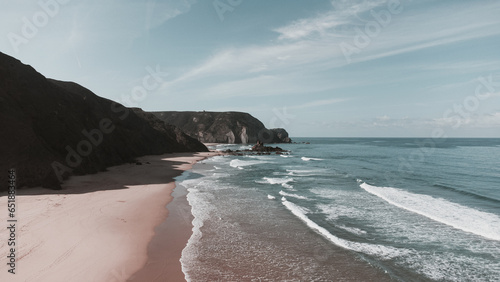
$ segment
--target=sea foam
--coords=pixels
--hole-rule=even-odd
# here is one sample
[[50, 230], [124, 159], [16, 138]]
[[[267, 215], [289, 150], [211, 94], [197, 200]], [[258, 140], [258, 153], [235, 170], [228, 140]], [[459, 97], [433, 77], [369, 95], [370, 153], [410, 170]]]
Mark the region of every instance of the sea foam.
[[309, 200], [308, 198], [303, 196], [289, 193], [285, 192], [281, 190], [279, 193], [279, 194], [283, 196], [292, 197], [298, 199]]
[[251, 160], [247, 161], [238, 159], [235, 159], [230, 161], [230, 166], [236, 168], [240, 168], [254, 165], [267, 163], [266, 161], [258, 160]]
[[282, 204], [296, 216], [304, 222], [305, 222], [307, 226], [321, 235], [333, 243], [343, 248], [379, 257], [381, 259], [387, 260], [403, 255], [407, 254], [411, 251], [405, 249], [401, 249], [380, 245], [371, 244], [354, 242], [350, 241], [337, 237], [332, 234], [327, 230], [316, 223], [307, 217], [308, 211], [301, 207], [294, 204], [294, 203], [287, 201], [284, 196], [282, 199]]
[[281, 178], [276, 178], [266, 177], [262, 177], [263, 180], [255, 181], [256, 183], [265, 184], [270, 184], [274, 185], [278, 184], [288, 189], [293, 189], [293, 186], [288, 183], [295, 181], [294, 180], [294, 179], [289, 177]]
[[310, 161], [312, 160], [319, 161], [324, 159], [316, 158], [302, 157], [301, 159], [304, 161]]
[[481, 211], [442, 199], [433, 197], [428, 195], [416, 194], [399, 189], [390, 187], [379, 187], [370, 185], [366, 183], [363, 183], [359, 186], [368, 192], [381, 198], [391, 204], [398, 207], [421, 215], [436, 221], [453, 227], [457, 229], [471, 233], [490, 239], [500, 241], [500, 217], [494, 214]]
[[313, 176], [324, 175], [328, 173], [328, 170], [324, 169], [305, 170], [291, 169], [287, 169], [288, 175], [305, 176]]

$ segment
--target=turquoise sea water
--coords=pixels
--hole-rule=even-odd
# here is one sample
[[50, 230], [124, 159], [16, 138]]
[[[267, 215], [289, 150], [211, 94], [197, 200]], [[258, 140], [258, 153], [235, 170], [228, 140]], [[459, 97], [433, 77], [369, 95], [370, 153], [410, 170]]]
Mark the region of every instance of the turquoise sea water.
[[[291, 152], [287, 156], [227, 156], [210, 158], [195, 166], [178, 184], [188, 189], [188, 200], [192, 206], [194, 231], [181, 260], [186, 277], [194, 281], [231, 280], [259, 281], [284, 280], [296, 281], [377, 280], [391, 279], [405, 281], [499, 281], [500, 270], [500, 139], [449, 139], [436, 141], [421, 139], [314, 138], [297, 139], [293, 141], [306, 141], [312, 144], [279, 144]], [[222, 145], [215, 149], [237, 149], [250, 147], [238, 145]]]

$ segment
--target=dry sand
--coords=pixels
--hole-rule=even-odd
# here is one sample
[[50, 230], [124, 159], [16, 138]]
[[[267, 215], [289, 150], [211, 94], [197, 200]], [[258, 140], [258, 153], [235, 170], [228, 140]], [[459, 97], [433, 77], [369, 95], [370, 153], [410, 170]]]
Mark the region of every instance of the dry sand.
[[[166, 220], [169, 211], [164, 207], [172, 200], [171, 194], [175, 186], [173, 178], [191, 167], [195, 162], [217, 153], [171, 154], [159, 156], [148, 156], [139, 158], [143, 165], [129, 164], [109, 168], [107, 172], [91, 175], [73, 177], [64, 183], [62, 192], [39, 188], [19, 190], [16, 199], [17, 211], [16, 236], [16, 275], [8, 273], [7, 259], [9, 230], [0, 227], [0, 281], [125, 281], [132, 276], [136, 277], [148, 261], [148, 246], [151, 241], [154, 249], [157, 243], [154, 239], [156, 225], [165, 242], [171, 242], [169, 246], [177, 246], [162, 256], [160, 274], [149, 271], [145, 272], [152, 276], [141, 276], [147, 281], [168, 273], [170, 281], [183, 281], [184, 277], [180, 267], [180, 252], [190, 236], [190, 227], [184, 218], [173, 216], [171, 220]], [[7, 215], [7, 201], [6, 192], [0, 195], [0, 212]], [[181, 205], [178, 209], [169, 205], [169, 209], [180, 211], [187, 207]], [[2, 216], [5, 226], [8, 227], [6, 217]], [[182, 221], [184, 227], [174, 226]], [[178, 203], [182, 202], [181, 194]]]

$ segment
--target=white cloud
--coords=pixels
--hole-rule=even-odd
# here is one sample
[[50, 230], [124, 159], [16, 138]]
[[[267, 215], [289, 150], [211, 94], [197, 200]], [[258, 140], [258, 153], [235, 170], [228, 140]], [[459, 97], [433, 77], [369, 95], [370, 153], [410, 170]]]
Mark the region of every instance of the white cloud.
[[[239, 48], [232, 48], [219, 51], [210, 58], [186, 72], [179, 75], [177, 79], [166, 83], [165, 88], [177, 84], [208, 77], [226, 76], [226, 80], [233, 80], [235, 75], [248, 75], [254, 73], [268, 73], [277, 72], [285, 74], [295, 71], [300, 72], [322, 71], [342, 67], [348, 64], [339, 46], [339, 42], [351, 42], [356, 35], [353, 27], [362, 25], [373, 18], [368, 11], [386, 9], [385, 5], [386, 1], [380, 1], [332, 1], [332, 9], [315, 17], [300, 19], [273, 30], [279, 33], [275, 42], [267, 45], [256, 45]], [[500, 8], [499, 3], [489, 3], [486, 5], [470, 5], [457, 10], [451, 15], [444, 7], [428, 10], [424, 13], [405, 7], [400, 14], [392, 15], [392, 21], [359, 55], [353, 56], [353, 62], [364, 62], [421, 50], [500, 34], [500, 30], [495, 28], [500, 22], [498, 17], [492, 18], [490, 11]], [[484, 62], [474, 64], [474, 67], [480, 67]], [[442, 13], [447, 13], [446, 17], [441, 17]], [[487, 13], [484, 18], [479, 15]]]
[[476, 125], [480, 127], [494, 127], [498, 129], [498, 128], [500, 125], [500, 112], [498, 112], [488, 115], [481, 116], [480, 118], [476, 119]]
[[377, 117], [377, 120], [380, 121], [387, 121], [391, 119], [389, 116], [385, 115], [383, 116]]
[[[282, 96], [287, 96], [308, 93], [315, 93], [328, 91], [341, 86], [333, 84], [309, 83], [307, 78], [302, 77], [291, 74], [282, 74], [278, 75], [270, 74], [262, 74], [260, 75], [244, 76], [235, 78], [229, 81], [218, 81], [206, 80], [198, 81], [198, 87], [203, 91], [193, 91], [189, 89], [188, 84], [178, 82], [176, 83], [165, 84], [161, 92], [167, 95], [174, 93], [181, 95], [189, 95], [194, 98], [199, 99], [210, 99], [210, 100], [235, 98], [240, 97], [259, 97]], [[296, 107], [301, 109], [305, 105], [300, 105]], [[291, 103], [287, 99], [286, 103]]]
[[332, 9], [326, 12], [319, 14], [315, 17], [299, 19], [287, 25], [274, 29], [274, 31], [280, 34], [278, 38], [280, 40], [294, 40], [319, 38], [326, 37], [335, 33], [335, 28], [338, 27], [352, 24], [353, 19], [359, 19], [359, 15], [388, 2], [385, 0], [378, 0], [366, 1], [364, 0], [342, 1], [335, 0], [331, 1]]
[[[448, 34], [443, 37], [440, 34], [426, 33], [418, 37], [404, 39], [404, 37], [397, 33], [389, 34], [384, 38], [379, 41], [374, 41], [370, 49], [358, 56], [353, 56], [352, 62], [356, 63], [379, 59], [417, 51], [450, 44], [492, 36], [500, 34], [500, 30], [493, 28], [490, 23], [482, 25], [472, 25], [465, 27], [460, 31], [456, 29], [448, 30]], [[415, 32], [411, 32], [411, 34], [420, 34], [416, 30]]]
[[500, 112], [494, 112], [494, 113], [479, 115], [468, 114], [464, 117], [458, 115], [454, 115], [450, 117], [433, 119], [429, 124], [439, 127], [456, 129], [461, 128], [498, 128], [500, 125]]
[[296, 71], [303, 72], [315, 66], [310, 65], [315, 62], [319, 64], [323, 63], [328, 53], [334, 53], [337, 51], [330, 46], [316, 46], [308, 42], [296, 42], [296, 43], [272, 45], [266, 46], [252, 46], [244, 48], [234, 49], [228, 49], [218, 52], [212, 57], [182, 74], [174, 80], [167, 82], [163, 85], [164, 89], [174, 85], [206, 77], [225, 76], [227, 80], [233, 80], [235, 76], [250, 75], [265, 71], [269, 72], [278, 71], [283, 74], [287, 74]]
[[145, 4], [145, 29], [149, 30], [156, 27], [177, 16], [187, 12], [190, 10], [191, 6], [195, 4], [197, 0], [172, 0], [168, 1], [148, 0]]
[[278, 28], [274, 30], [280, 34], [278, 38], [281, 40], [286, 39], [290, 39], [295, 40], [304, 38], [308, 37], [314, 33], [318, 33], [320, 35], [325, 33], [332, 28], [346, 23], [346, 21], [340, 19], [336, 13], [331, 12], [319, 16], [315, 18], [307, 19], [303, 19], [296, 21], [289, 25]]

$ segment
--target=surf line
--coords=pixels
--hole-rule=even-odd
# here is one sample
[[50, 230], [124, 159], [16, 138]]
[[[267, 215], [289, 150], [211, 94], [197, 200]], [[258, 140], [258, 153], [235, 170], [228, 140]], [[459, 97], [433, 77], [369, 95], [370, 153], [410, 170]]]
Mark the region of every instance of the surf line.
[[[372, 194], [397, 207], [412, 212], [457, 229], [480, 236], [488, 239], [500, 241], [500, 219], [497, 215], [481, 211], [454, 203], [441, 198], [437, 198], [427, 195], [411, 193], [400, 189], [389, 187], [381, 187], [373, 186], [363, 182], [359, 186], [369, 193]], [[452, 214], [460, 214], [468, 217], [466, 220], [452, 216], [448, 216], [440, 211], [443, 209]]]

